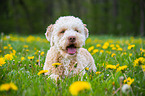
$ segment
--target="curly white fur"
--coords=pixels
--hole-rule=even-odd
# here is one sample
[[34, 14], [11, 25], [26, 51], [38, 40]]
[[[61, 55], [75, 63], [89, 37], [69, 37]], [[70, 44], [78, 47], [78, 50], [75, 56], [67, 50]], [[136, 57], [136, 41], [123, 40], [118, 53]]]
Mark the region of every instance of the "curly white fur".
[[[47, 53], [47, 54], [44, 66], [44, 70], [48, 70], [49, 71], [45, 74], [52, 78], [56, 80], [61, 77], [62, 78], [66, 76], [71, 76], [75, 74], [79, 74], [83, 76], [85, 73], [85, 67], [89, 67], [90, 70], [96, 71], [96, 66], [95, 66], [93, 57], [91, 55], [86, 49], [82, 48], [81, 48], [85, 43], [85, 41], [88, 36], [88, 29], [87, 29], [85, 24], [78, 18], [71, 16], [63, 16], [65, 17], [61, 17], [54, 23], [56, 24], [51, 24], [50, 27], [49, 25], [45, 34], [48, 41], [50, 41], [51, 46]], [[70, 43], [68, 39], [70, 36], [74, 36], [76, 39], [75, 45], [76, 49], [76, 50], [75, 54], [72, 55], [67, 52], [67, 45], [68, 47]], [[56, 68], [57, 67], [52, 66], [53, 63], [61, 63], [61, 65], [60, 66]], [[74, 67], [75, 66], [77, 67]]]

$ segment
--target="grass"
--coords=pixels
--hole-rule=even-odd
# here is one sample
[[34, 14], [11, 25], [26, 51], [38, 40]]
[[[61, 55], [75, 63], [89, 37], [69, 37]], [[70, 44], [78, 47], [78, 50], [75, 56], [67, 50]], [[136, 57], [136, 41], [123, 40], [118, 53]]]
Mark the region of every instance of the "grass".
[[[17, 86], [18, 90], [13, 90], [12, 88], [6, 91], [0, 91], [1, 96], [17, 96], [15, 95], [22, 96], [70, 96], [69, 87], [73, 82], [78, 81], [88, 81], [91, 85], [91, 91], [81, 91], [78, 95], [82, 96], [86, 95], [93, 96], [105, 96], [103, 95], [112, 96], [112, 95], [119, 96], [124, 95], [131, 96], [141, 96], [145, 95], [145, 68], [143, 67], [145, 64], [145, 41], [143, 38], [125, 37], [103, 36], [91, 36], [86, 40], [86, 44], [84, 48], [88, 49], [94, 58], [97, 69], [98, 74], [96, 73], [90, 73], [86, 70], [87, 71], [83, 78], [81, 78], [77, 75], [73, 77], [67, 78], [59, 81], [59, 85], [56, 86], [55, 82], [43, 74], [37, 75], [40, 70], [43, 70], [43, 66], [45, 58], [47, 51], [50, 47], [49, 43], [44, 36], [23, 36], [13, 35], [5, 36], [1, 35], [0, 52], [0, 57], [5, 59], [6, 63], [0, 66], [0, 85], [7, 83], [13, 82]], [[120, 92], [121, 84], [126, 84], [128, 83], [123, 81], [130, 77], [132, 81], [128, 80], [130, 88], [128, 93]], [[6, 54], [12, 54], [13, 60], [7, 60]], [[118, 67], [119, 68], [126, 65], [128, 67], [121, 70], [122, 71], [117, 71]], [[34, 59], [28, 59], [28, 57], [34, 56]], [[122, 75], [124, 80], [119, 79]], [[21, 57], [24, 57], [24, 60], [21, 60]], [[140, 57], [144, 58], [139, 60]], [[16, 53], [13, 51], [15, 49]], [[96, 46], [98, 43], [98, 47]], [[99, 48], [99, 44], [101, 45]], [[93, 50], [98, 49], [95, 51]], [[113, 48], [114, 45], [114, 50]]]

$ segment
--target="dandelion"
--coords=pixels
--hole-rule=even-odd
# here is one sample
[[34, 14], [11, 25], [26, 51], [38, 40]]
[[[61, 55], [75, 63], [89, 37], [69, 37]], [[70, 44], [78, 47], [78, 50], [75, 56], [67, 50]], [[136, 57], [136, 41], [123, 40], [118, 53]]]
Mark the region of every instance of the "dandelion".
[[106, 69], [110, 68], [111, 69], [116, 69], [116, 66], [114, 65], [108, 65], [107, 64]]
[[11, 55], [15, 56], [16, 52], [17, 51], [13, 50], [12, 51]]
[[116, 68], [119, 67], [119, 63], [118, 65], [117, 63]]
[[34, 59], [34, 56], [30, 56], [32, 57], [28, 56], [29, 61], [30, 60]]
[[11, 47], [11, 44], [8, 44], [9, 47]]
[[27, 48], [28, 48], [28, 45], [25, 45], [22, 47]]
[[98, 52], [100, 51], [98, 49], [94, 49], [92, 53], [90, 54], [94, 55], [97, 51]]
[[93, 50], [94, 48], [94, 46], [92, 46], [88, 48], [88, 50], [89, 52]]
[[0, 87], [0, 91], [8, 91], [10, 88], [10, 86], [7, 82], [6, 84], [2, 84]]
[[85, 70], [89, 70], [88, 66], [87, 68], [86, 66]]
[[114, 44], [111, 44], [110, 47], [114, 47]]
[[3, 57], [7, 60], [12, 60], [13, 58], [12, 54], [7, 54]]
[[47, 70], [43, 70], [39, 71], [37, 75], [39, 75], [43, 73], [47, 73], [49, 71]]
[[129, 45], [128, 48], [129, 51], [131, 49], [136, 46], [134, 45]]
[[11, 50], [14, 48], [12, 47], [8, 48]]
[[25, 58], [26, 57], [21, 57], [21, 61], [23, 61]]
[[1, 66], [6, 63], [4, 58], [0, 58], [0, 66]]
[[127, 82], [128, 85], [131, 85], [134, 81], [134, 79], [131, 79], [129, 76], [126, 81], [125, 79], [124, 82], [125, 84]]
[[127, 68], [127, 65], [123, 65], [125, 66], [121, 66], [117, 68], [116, 72], [123, 70]]
[[132, 56], [132, 53], [130, 53], [129, 56]]
[[17, 86], [13, 83], [12, 82], [8, 85], [10, 85], [11, 89], [16, 90], [18, 90]]
[[97, 71], [96, 74], [97, 75], [101, 73], [100, 71]]
[[61, 65], [61, 63], [53, 63], [52, 66], [58, 67], [56, 66]]
[[103, 53], [104, 51], [105, 50], [100, 50], [100, 53]]
[[145, 58], [141, 57], [137, 58], [139, 59], [134, 60], [133, 64], [134, 62], [134, 67], [137, 66], [144, 64], [145, 64]]
[[116, 50], [116, 47], [112, 47], [112, 50]]
[[96, 47], [101, 47], [101, 44], [97, 44]]
[[116, 47], [119, 48], [121, 46], [117, 44], [116, 43]]
[[26, 49], [27, 53], [29, 50], [30, 49]]
[[16, 90], [18, 90], [17, 86], [13, 83], [12, 82], [10, 83], [6, 83], [1, 85], [0, 87], [0, 91], [7, 91], [11, 89]]
[[88, 82], [84, 81], [77, 81], [73, 83], [72, 83], [69, 88], [70, 93], [73, 95], [78, 95], [80, 91], [82, 91], [86, 89], [89, 90], [91, 90], [91, 86]]
[[114, 53], [110, 56], [113, 57], [117, 54]]
[[6, 46], [4, 46], [3, 49], [8, 49], [8, 47]]
[[3, 50], [0, 50], [0, 54], [2, 51]]
[[116, 49], [119, 51], [123, 51], [123, 49], [121, 48]]
[[42, 57], [44, 54], [43, 50], [40, 54]]
[[39, 60], [39, 59], [35, 61], [37, 62], [41, 61]]
[[143, 65], [141, 66], [144, 72], [145, 72], [145, 65]]

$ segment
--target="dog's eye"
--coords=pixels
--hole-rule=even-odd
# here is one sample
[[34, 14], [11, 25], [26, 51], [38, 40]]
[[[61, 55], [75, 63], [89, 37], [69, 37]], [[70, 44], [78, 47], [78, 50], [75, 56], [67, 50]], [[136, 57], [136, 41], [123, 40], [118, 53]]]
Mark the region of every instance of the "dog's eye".
[[65, 33], [65, 30], [63, 30], [59, 33]]
[[75, 30], [76, 32], [80, 32], [76, 29]]

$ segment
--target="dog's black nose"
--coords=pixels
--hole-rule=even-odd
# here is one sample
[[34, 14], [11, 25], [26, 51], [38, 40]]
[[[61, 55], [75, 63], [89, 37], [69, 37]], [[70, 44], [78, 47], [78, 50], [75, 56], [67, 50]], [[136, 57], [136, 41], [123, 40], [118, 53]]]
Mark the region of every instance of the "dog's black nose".
[[68, 38], [69, 42], [75, 42], [76, 41], [76, 37], [74, 36], [69, 36]]

